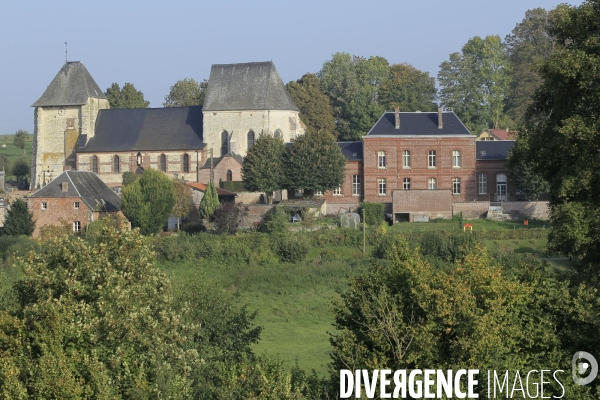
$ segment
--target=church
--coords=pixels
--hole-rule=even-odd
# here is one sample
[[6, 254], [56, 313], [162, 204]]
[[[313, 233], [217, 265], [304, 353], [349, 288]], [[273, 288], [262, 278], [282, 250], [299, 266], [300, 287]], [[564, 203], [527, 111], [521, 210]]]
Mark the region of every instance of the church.
[[110, 187], [121, 186], [123, 172], [140, 173], [150, 167], [192, 182], [241, 181], [241, 163], [247, 151], [262, 133], [282, 138], [285, 143], [292, 142], [305, 131], [299, 117], [299, 111], [286, 89], [273, 63], [269, 61], [235, 64], [214, 64], [211, 69], [204, 106], [133, 109], [110, 109], [108, 100], [82, 62], [66, 62], [43, 94], [34, 104], [34, 134], [31, 189], [39, 189], [66, 170], [92, 171]]

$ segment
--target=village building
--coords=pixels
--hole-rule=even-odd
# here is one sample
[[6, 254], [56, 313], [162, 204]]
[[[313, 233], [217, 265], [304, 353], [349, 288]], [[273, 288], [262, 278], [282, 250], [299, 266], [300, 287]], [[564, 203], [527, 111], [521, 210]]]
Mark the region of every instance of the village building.
[[75, 233], [83, 231], [89, 223], [109, 215], [113, 215], [119, 212], [121, 208], [121, 198], [112, 190], [93, 172], [79, 171], [65, 171], [51, 181], [41, 189], [28, 198], [28, 205], [35, 222], [35, 229], [32, 236], [35, 237], [39, 236], [41, 228], [50, 225], [68, 225]]

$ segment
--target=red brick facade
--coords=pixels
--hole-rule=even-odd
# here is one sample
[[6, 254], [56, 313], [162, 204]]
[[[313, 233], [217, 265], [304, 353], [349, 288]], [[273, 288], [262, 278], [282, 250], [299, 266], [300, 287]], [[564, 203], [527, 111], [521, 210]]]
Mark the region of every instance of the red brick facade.
[[[475, 171], [477, 182], [477, 200], [484, 201], [500, 201], [515, 200], [515, 193], [514, 188], [509, 180], [507, 179], [508, 169], [506, 160], [478, 160]], [[502, 196], [498, 191], [502, 189], [498, 186], [502, 184], [503, 177], [506, 184], [506, 195]]]

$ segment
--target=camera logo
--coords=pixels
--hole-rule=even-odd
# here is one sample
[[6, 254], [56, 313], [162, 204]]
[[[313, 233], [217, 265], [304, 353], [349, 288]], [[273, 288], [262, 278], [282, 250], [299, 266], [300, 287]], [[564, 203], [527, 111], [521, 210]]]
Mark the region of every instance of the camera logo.
[[[586, 385], [592, 382], [596, 377], [598, 373], [598, 365], [597, 361], [594, 356], [589, 353], [583, 351], [579, 351], [573, 355], [572, 362], [572, 374], [574, 383], [578, 385]], [[586, 378], [582, 377], [589, 371], [589, 376], [588, 374]]]

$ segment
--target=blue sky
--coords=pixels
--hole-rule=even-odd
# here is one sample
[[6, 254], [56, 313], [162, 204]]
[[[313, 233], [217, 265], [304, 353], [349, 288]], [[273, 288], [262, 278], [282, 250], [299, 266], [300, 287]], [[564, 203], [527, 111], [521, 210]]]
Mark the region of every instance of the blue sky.
[[408, 62], [436, 77], [439, 64], [474, 36], [500, 35], [503, 39], [523, 18], [526, 10], [538, 7], [551, 9], [561, 2], [553, 0], [524, 0], [484, 1], [480, 0], [360, 1], [281, 1], [267, 0], [241, 1], [101, 1], [1, 1], [0, 10], [0, 134], [10, 134], [19, 129], [33, 130], [33, 103], [38, 99], [65, 62], [65, 41], [69, 42], [69, 61], [82, 61], [101, 88], [106, 89], [113, 81], [122, 85], [128, 81], [143, 92], [151, 107], [161, 107], [171, 85], [182, 78], [208, 79], [211, 64], [273, 60], [284, 82], [297, 79], [307, 72], [317, 72], [334, 52], [345, 52], [362, 56], [383, 56], [391, 63]]

